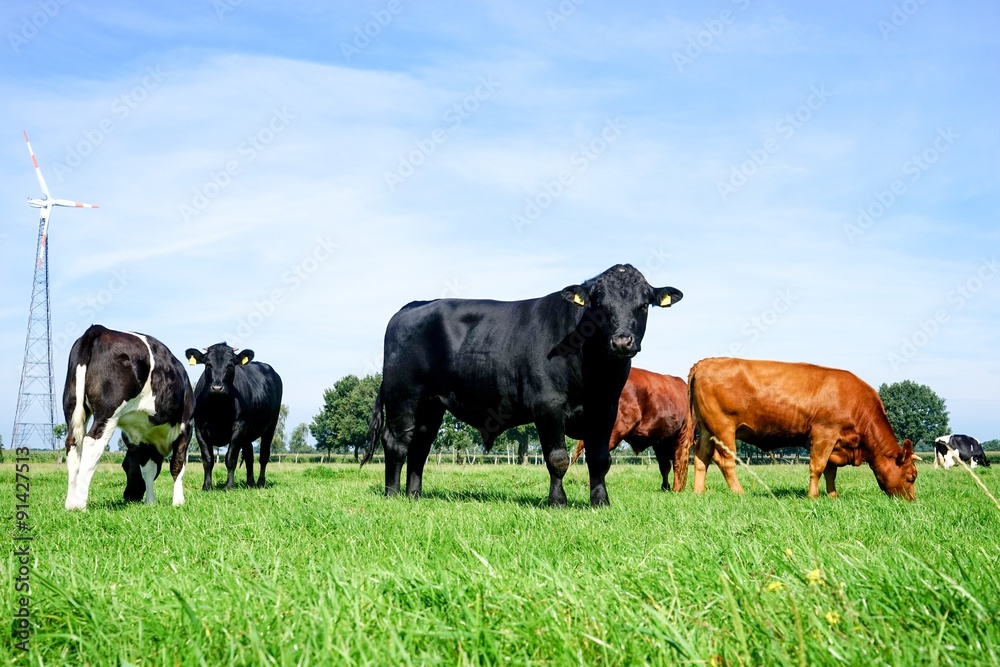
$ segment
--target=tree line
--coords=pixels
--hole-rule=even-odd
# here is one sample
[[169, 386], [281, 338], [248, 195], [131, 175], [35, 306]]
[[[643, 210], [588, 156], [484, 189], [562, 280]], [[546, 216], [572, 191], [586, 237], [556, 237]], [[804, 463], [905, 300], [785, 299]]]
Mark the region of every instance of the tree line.
[[[367, 446], [368, 426], [372, 410], [381, 382], [381, 373], [362, 376], [348, 375], [336, 381], [332, 387], [324, 391], [324, 404], [309, 426], [309, 430], [316, 442], [317, 449], [333, 454], [360, 454]], [[911, 439], [917, 451], [932, 451], [935, 438], [950, 433], [949, 414], [945, 401], [928, 386], [906, 380], [890, 384], [883, 383], [877, 390], [898, 440]], [[446, 412], [432, 451], [460, 452], [481, 448], [484, 441], [479, 431]], [[494, 450], [516, 452], [517, 459], [522, 463], [528, 455], [540, 449], [538, 435], [533, 423], [509, 429], [496, 439]], [[740, 457], [760, 454], [758, 449], [740, 442]], [[1000, 439], [982, 443], [986, 449], [1000, 449]]]
[[[272, 453], [309, 453], [319, 450], [331, 454], [353, 454], [358, 457], [367, 446], [368, 426], [375, 400], [381, 384], [381, 373], [360, 377], [353, 375], [344, 376], [324, 391], [322, 408], [309, 424], [300, 423], [286, 436], [286, 425], [289, 407], [281, 404], [278, 424], [272, 444]], [[880, 385], [878, 392], [898, 441], [910, 439], [916, 451], [932, 451], [935, 438], [950, 433], [949, 416], [945, 401], [928, 386], [905, 380], [897, 383]], [[449, 412], [445, 412], [441, 427], [432, 446], [432, 452], [449, 452], [458, 454], [483, 448], [483, 438], [478, 430], [460, 421]], [[494, 450], [510, 452], [519, 463], [524, 463], [529, 455], [540, 452], [539, 438], [534, 424], [528, 424], [508, 429], [494, 441]], [[742, 459], [762, 457], [759, 449], [737, 440], [737, 453]], [[986, 451], [1000, 450], [1000, 438], [981, 442]], [[776, 453], [807, 456], [806, 448], [789, 448]], [[53, 432], [60, 441], [66, 436], [66, 424], [57, 424]], [[315, 441], [315, 448], [307, 441], [310, 434]], [[197, 452], [197, 442], [193, 437], [191, 447]], [[0, 461], [2, 461], [2, 442], [0, 438]], [[575, 443], [567, 438], [568, 448]]]

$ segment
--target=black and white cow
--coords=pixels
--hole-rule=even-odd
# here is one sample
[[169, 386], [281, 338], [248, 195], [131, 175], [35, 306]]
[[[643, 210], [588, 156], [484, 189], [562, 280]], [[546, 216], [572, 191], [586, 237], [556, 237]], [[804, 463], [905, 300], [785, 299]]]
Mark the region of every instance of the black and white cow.
[[386, 495], [398, 495], [402, 465], [408, 465], [406, 492], [415, 497], [421, 494], [423, 468], [446, 410], [481, 431], [487, 450], [504, 430], [530, 422], [536, 424], [550, 477], [549, 506], [566, 505], [562, 479], [569, 465], [564, 436], [585, 440], [592, 506], [607, 505], [605, 477], [610, 465], [609, 438], [616, 418], [619, 398], [629, 373], [631, 358], [640, 351], [650, 305], [669, 306], [682, 298], [682, 293], [672, 287], [652, 288], [640, 272], [630, 265], [616, 265], [594, 278], [540, 298], [511, 302], [453, 299], [409, 303], [391, 318], [385, 334], [383, 379], [371, 416], [367, 450], [362, 465], [370, 460], [379, 441], [384, 446]]
[[959, 460], [967, 463], [972, 467], [981, 466], [990, 467], [989, 462], [979, 441], [972, 437], [965, 435], [953, 434], [939, 437], [935, 441], [935, 468], [940, 465], [947, 469], [958, 464]]
[[65, 444], [68, 475], [67, 510], [86, 509], [91, 481], [100, 458], [117, 428], [121, 428], [128, 449], [123, 466], [128, 477], [124, 497], [128, 501], [144, 500], [152, 505], [156, 500], [153, 485], [165, 457], [170, 456], [170, 469], [174, 482], [173, 505], [184, 503], [182, 481], [190, 436], [194, 404], [190, 383], [182, 363], [158, 340], [148, 335], [115, 331], [93, 324], [74, 344], [70, 352], [63, 404], [68, 431]]
[[[226, 490], [234, 487], [234, 475], [241, 452], [246, 465], [248, 487], [264, 487], [266, 466], [269, 460], [271, 445], [279, 417], [282, 394], [282, 380], [269, 364], [252, 361], [255, 353], [251, 350], [236, 351], [224, 342], [210, 346], [203, 352], [193, 348], [187, 350], [186, 355], [191, 365], [204, 364], [205, 369], [195, 388], [195, 406], [194, 421], [201, 452], [204, 471], [203, 491], [212, 489], [212, 470], [214, 466], [214, 448], [228, 446], [226, 457], [227, 474]], [[252, 442], [259, 438], [261, 442], [259, 459], [260, 472], [255, 485], [253, 470], [253, 455]]]

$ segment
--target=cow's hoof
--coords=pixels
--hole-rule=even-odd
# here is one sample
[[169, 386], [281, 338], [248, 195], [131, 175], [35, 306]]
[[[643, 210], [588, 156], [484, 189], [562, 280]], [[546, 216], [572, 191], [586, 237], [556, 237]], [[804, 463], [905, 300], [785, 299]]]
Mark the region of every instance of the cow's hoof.
[[75, 500], [67, 499], [65, 505], [65, 509], [71, 511], [77, 510], [82, 511], [86, 511], [86, 502], [81, 503]]
[[265, 480], [260, 478], [257, 482], [256, 487], [259, 488], [264, 488], [265, 486]]

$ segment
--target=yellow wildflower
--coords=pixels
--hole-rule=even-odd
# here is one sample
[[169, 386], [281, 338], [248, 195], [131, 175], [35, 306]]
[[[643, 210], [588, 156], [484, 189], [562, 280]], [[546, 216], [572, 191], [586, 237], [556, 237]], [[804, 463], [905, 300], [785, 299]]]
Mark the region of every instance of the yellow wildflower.
[[825, 585], [823, 574], [821, 570], [817, 568], [809, 572], [807, 576], [808, 580], [811, 585]]
[[825, 617], [826, 621], [831, 625], [835, 625], [839, 624], [840, 620], [840, 616], [838, 612], [834, 610], [826, 612]]
[[782, 582], [777, 580], [771, 582], [767, 587], [767, 591], [778, 591], [783, 590], [784, 587]]
[[793, 553], [791, 549], [790, 548], [786, 548], [785, 553], [788, 557], [793, 557]]

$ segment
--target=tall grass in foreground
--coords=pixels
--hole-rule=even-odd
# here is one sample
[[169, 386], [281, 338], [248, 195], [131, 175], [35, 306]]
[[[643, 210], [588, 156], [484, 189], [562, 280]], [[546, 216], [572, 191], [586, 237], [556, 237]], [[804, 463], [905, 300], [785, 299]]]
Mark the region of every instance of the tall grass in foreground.
[[[0, 642], [0, 659], [48, 665], [324, 665], [688, 664], [703, 665], [1000, 665], [1000, 513], [964, 472], [920, 468], [915, 504], [885, 498], [867, 467], [840, 472], [840, 500], [806, 500], [806, 466], [755, 467], [770, 491], [740, 469], [747, 495], [731, 496], [717, 471], [711, 471], [707, 495], [661, 493], [654, 467], [614, 466], [609, 476], [610, 509], [590, 511], [585, 468], [574, 467], [567, 476], [568, 510], [546, 509], [547, 475], [541, 468], [429, 466], [425, 478], [426, 496], [419, 501], [382, 498], [382, 467], [281, 465], [269, 468], [269, 489], [200, 492], [200, 471], [193, 465], [186, 478], [187, 505], [171, 508], [169, 474], [157, 480], [158, 506], [125, 505], [120, 500], [125, 478], [119, 466], [101, 466], [86, 514], [64, 512], [65, 470], [35, 466], [31, 481], [32, 514], [35, 520], [32, 653], [22, 658], [6, 634]], [[0, 471], [9, 516], [14, 494], [13, 474], [8, 463]], [[13, 582], [13, 560], [2, 558], [2, 580]], [[993, 468], [981, 476], [996, 494], [1000, 480]], [[15, 602], [11, 582], [4, 593], [8, 620]]]

